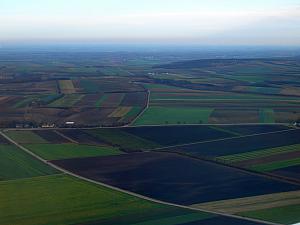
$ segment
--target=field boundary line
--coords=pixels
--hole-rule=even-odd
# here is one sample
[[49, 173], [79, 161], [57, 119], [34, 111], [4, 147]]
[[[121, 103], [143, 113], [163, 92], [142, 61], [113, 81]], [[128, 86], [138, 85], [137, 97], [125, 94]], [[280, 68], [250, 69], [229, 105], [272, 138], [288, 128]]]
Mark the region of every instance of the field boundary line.
[[75, 140], [63, 134], [57, 130], [54, 130], [55, 133], [67, 140], [73, 143], [78, 144], [80, 143]]
[[147, 100], [145, 108], [140, 112], [134, 120], [127, 125], [123, 126], [124, 127], [129, 127], [133, 126], [133, 125], [146, 111], [149, 107], [150, 103], [151, 90], [150, 92], [150, 90], [147, 90]]
[[[213, 159], [205, 158], [193, 155], [188, 154], [183, 152], [175, 151], [161, 151], [157, 150], [159, 151], [152, 151], [153, 152], [161, 153], [174, 154], [181, 156], [208, 163], [216, 165], [216, 164], [219, 165], [226, 167], [228, 167], [246, 173], [253, 175], [262, 177], [290, 184], [300, 186], [300, 184], [298, 180], [290, 179], [286, 177], [282, 176], [275, 175], [275, 174], [259, 172], [245, 168], [233, 165], [234, 164], [228, 164], [221, 161], [218, 161]], [[152, 152], [151, 151], [147, 151], [150, 152]]]
[[174, 145], [162, 147], [152, 149], [148, 149], [154, 151], [167, 149], [172, 148], [183, 147], [200, 144], [211, 143], [221, 141], [232, 140], [244, 138], [251, 137], [259, 136], [264, 135], [280, 133], [288, 132], [289, 131], [300, 130], [300, 129], [296, 128], [298, 129], [289, 129], [277, 131], [268, 132], [252, 134], [248, 135], [239, 136], [224, 138], [217, 139], [204, 141], [195, 142], [183, 144]]
[[42, 158], [29, 150], [12, 139], [5, 134], [1, 131], [0, 130], [0, 135], [1, 135], [12, 143], [14, 144], [22, 150], [39, 160], [63, 173], [87, 182], [102, 186], [107, 188], [113, 190], [126, 194], [155, 203], [170, 206], [176, 207], [184, 209], [188, 209], [194, 211], [203, 212], [237, 219], [250, 221], [263, 224], [274, 225], [282, 225], [282, 224], [265, 221], [262, 220], [245, 217], [234, 215], [207, 210], [195, 208], [190, 206], [187, 206], [171, 203], [158, 200], [148, 197], [129, 191], [125, 190], [97, 181], [78, 175], [72, 172], [62, 168], [56, 165], [49, 161]]

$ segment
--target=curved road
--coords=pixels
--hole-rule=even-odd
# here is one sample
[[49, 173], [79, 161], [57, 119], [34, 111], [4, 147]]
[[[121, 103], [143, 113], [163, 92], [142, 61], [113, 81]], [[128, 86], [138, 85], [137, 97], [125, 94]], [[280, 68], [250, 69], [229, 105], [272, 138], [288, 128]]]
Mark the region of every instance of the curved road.
[[188, 206], [180, 205], [166, 202], [154, 199], [141, 195], [125, 190], [100, 182], [90, 179], [81, 176], [64, 169], [42, 158], [29, 150], [15, 141], [9, 137], [4, 133], [0, 130], [0, 135], [1, 135], [6, 139], [21, 149], [35, 158], [65, 174], [75, 177], [84, 181], [99, 185], [107, 188], [127, 194], [136, 197], [149, 201], [160, 204], [177, 207], [190, 210], [204, 212], [222, 216], [230, 217], [232, 218], [246, 220], [258, 223], [272, 225], [281, 225], [281, 224], [264, 221], [255, 219], [247, 218], [239, 216], [222, 213], [216, 212], [213, 211], [200, 209]]

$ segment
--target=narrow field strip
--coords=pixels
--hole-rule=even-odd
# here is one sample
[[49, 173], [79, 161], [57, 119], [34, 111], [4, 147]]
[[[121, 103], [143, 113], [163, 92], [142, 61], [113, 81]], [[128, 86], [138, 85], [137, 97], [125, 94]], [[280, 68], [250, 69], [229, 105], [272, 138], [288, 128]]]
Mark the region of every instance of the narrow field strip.
[[300, 165], [300, 158], [295, 158], [297, 159], [293, 159], [287, 160], [274, 162], [272, 163], [268, 163], [257, 165], [248, 168], [259, 172], [269, 172], [278, 169], [280, 169], [293, 166]]
[[287, 192], [271, 194], [251, 197], [243, 198], [228, 200], [212, 202], [201, 204], [196, 204], [192, 206], [200, 209], [203, 208], [215, 211], [226, 213], [233, 214], [250, 211], [265, 209], [286, 206], [295, 205], [300, 204], [300, 191], [293, 191], [291, 192]]
[[212, 140], [202, 141], [190, 143], [175, 145], [169, 146], [153, 149], [151, 150], [162, 150], [171, 148], [182, 147], [190, 146], [195, 145], [209, 143], [213, 143], [221, 141], [233, 140], [237, 139], [241, 139], [249, 137], [253, 137], [266, 135], [271, 134], [275, 134], [288, 132], [292, 130], [299, 130], [297, 129], [288, 129], [286, 130], [282, 130], [270, 132], [259, 133], [255, 134], [245, 135], [234, 137], [223, 138]]
[[250, 152], [243, 153], [239, 154], [230, 155], [218, 157], [217, 156], [216, 160], [225, 161], [223, 162], [233, 163], [240, 162], [252, 159], [274, 155], [284, 153], [299, 151], [300, 149], [300, 144], [295, 144], [297, 145], [292, 145], [274, 148], [267, 149], [254, 151]]
[[129, 107], [123, 106], [121, 107], [119, 107], [108, 116], [108, 117], [119, 118], [123, 117], [124, 116], [130, 112], [132, 108], [133, 107]]
[[76, 89], [75, 88], [72, 80], [61, 80], [59, 81], [59, 85], [61, 92], [61, 93], [66, 94], [72, 94], [76, 93]]
[[300, 220], [300, 204], [296, 204], [298, 205], [293, 205], [287, 206], [277, 207], [266, 209], [252, 211], [239, 213], [237, 215], [248, 217], [256, 219], [271, 221], [271, 222], [289, 225], [298, 223]]
[[76, 158], [89, 157], [102, 156], [115, 155], [122, 154], [122, 153], [118, 148], [114, 147], [105, 146], [105, 147], [86, 145], [82, 145], [71, 143], [67, 144], [29, 144], [23, 145], [28, 149], [30, 150], [34, 153], [47, 160], [54, 160], [63, 159]]

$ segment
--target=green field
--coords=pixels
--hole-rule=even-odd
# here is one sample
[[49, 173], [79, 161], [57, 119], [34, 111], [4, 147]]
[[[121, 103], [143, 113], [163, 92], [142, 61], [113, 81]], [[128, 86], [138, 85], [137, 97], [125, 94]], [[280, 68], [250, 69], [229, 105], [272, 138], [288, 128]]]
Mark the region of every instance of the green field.
[[274, 110], [272, 109], [262, 109], [259, 111], [260, 121], [262, 123], [273, 123], [275, 122], [274, 115]]
[[135, 123], [135, 125], [148, 125], [171, 124], [198, 124], [207, 123], [210, 116], [213, 110], [214, 109], [206, 108], [196, 108], [174, 107], [150, 107], [144, 113]]
[[91, 93], [95, 93], [99, 91], [99, 84], [93, 80], [83, 79], [81, 80], [80, 81], [80, 86], [83, 88], [85, 92]]
[[34, 97], [30, 96], [29, 96], [27, 97], [26, 98], [22, 100], [17, 102], [14, 106], [14, 108], [20, 108], [25, 107], [31, 103], [33, 101], [39, 98], [36, 96]]
[[48, 142], [38, 135], [31, 131], [7, 131], [6, 134], [8, 136], [18, 143], [24, 144], [27, 143], [48, 143]]
[[39, 161], [35, 159], [26, 153], [16, 147], [12, 145], [0, 145], [0, 181], [20, 178], [24, 178], [52, 174], [58, 172]]
[[132, 107], [130, 111], [123, 117], [123, 121], [125, 119], [128, 119], [136, 117], [141, 111], [142, 107], [134, 106], [136, 107]]
[[108, 98], [108, 95], [103, 95], [103, 97], [102, 95], [100, 99], [96, 101], [95, 105], [96, 107], [100, 107], [103, 102]]
[[71, 144], [29, 144], [24, 146], [36, 154], [47, 160], [54, 160], [72, 158], [88, 157], [101, 156], [115, 155], [122, 154], [122, 153], [118, 148], [112, 147], [105, 147], [85, 145], [82, 145], [70, 143]]
[[1, 225], [55, 225], [82, 224], [91, 224], [96, 221], [94, 224], [109, 225], [121, 225], [138, 224], [146, 221], [162, 219], [168, 218], [169, 223], [152, 223], [155, 224], [180, 224], [180, 220], [176, 223], [177, 218], [184, 218], [188, 221], [210, 217], [212, 216], [205, 213], [196, 213], [189, 211], [153, 203], [102, 187], [91, 184], [63, 175], [50, 176], [5, 182], [0, 182], [0, 221]]
[[250, 169], [260, 172], [269, 172], [278, 169], [280, 169], [292, 166], [300, 165], [300, 158], [297, 158], [293, 159], [281, 161], [278, 161], [270, 163], [267, 163], [255, 165], [250, 167]]
[[160, 147], [160, 145], [155, 143], [136, 136], [117, 129], [100, 129], [96, 130], [88, 130], [87, 132], [94, 136], [114, 145], [116, 145], [120, 146], [123, 150], [127, 150], [129, 151], [133, 150], [148, 149], [153, 148]]
[[78, 102], [84, 97], [84, 95], [72, 94], [67, 94], [69, 95], [64, 95], [64, 97], [60, 98], [57, 100], [48, 105], [50, 107], [71, 107]]
[[231, 155], [221, 156], [223, 157], [218, 157], [217, 160], [219, 160], [231, 163], [239, 162], [258, 158], [265, 157], [273, 155], [285, 153], [298, 151], [300, 149], [300, 145], [298, 144], [294, 145], [292, 145], [279, 147], [267, 149], [260, 150], [243, 153]]
[[276, 223], [285, 224], [287, 225], [296, 223], [300, 221], [300, 205], [289, 205], [291, 206], [277, 207], [273, 208], [247, 212], [240, 213], [239, 215], [247, 217], [269, 221]]

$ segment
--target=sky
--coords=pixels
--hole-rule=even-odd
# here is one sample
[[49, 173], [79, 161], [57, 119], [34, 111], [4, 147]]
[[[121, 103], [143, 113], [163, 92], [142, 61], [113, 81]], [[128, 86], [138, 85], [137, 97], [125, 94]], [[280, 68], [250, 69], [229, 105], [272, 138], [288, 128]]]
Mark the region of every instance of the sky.
[[0, 43], [21, 42], [82, 42], [105, 43], [149, 43], [217, 45], [300, 45], [300, 0], [194, 0], [0, 0]]

